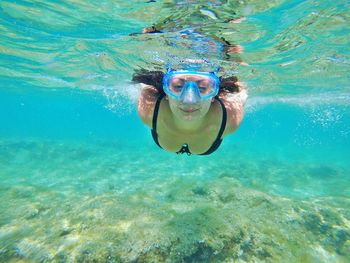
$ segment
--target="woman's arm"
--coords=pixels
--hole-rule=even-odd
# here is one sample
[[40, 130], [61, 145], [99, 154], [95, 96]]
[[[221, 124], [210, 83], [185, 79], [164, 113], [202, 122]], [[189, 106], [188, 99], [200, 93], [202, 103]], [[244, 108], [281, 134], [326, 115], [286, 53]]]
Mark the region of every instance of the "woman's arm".
[[138, 101], [138, 113], [143, 123], [149, 127], [152, 128], [152, 123], [153, 113], [157, 99], [159, 95], [159, 91], [153, 86], [142, 84], [142, 89], [141, 94]]
[[246, 100], [248, 96], [247, 91], [243, 84], [239, 82], [236, 83], [240, 86], [239, 91], [240, 92], [230, 93], [226, 92], [219, 95], [219, 97], [224, 104], [226, 108], [227, 112], [227, 122], [223, 137], [229, 134], [234, 132], [239, 126], [242, 121], [244, 114], [244, 107]]
[[149, 71], [144, 69], [140, 69], [133, 74], [132, 81], [136, 83], [140, 83], [142, 87], [141, 94], [138, 101], [138, 113], [143, 123], [152, 128], [152, 121], [154, 108], [158, 97], [163, 91], [162, 88], [162, 81], [164, 73], [161, 71]]

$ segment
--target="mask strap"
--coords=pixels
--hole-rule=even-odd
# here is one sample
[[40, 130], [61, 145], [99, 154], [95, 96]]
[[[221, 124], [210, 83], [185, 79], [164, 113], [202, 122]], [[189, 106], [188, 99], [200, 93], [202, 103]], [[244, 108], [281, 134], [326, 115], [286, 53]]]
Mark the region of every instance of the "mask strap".
[[169, 62], [166, 66], [166, 72], [168, 73], [172, 73], [170, 72], [177, 71], [175, 69], [171, 68], [171, 66]]
[[221, 68], [219, 65], [215, 70], [209, 72], [212, 74], [215, 74], [219, 72]]

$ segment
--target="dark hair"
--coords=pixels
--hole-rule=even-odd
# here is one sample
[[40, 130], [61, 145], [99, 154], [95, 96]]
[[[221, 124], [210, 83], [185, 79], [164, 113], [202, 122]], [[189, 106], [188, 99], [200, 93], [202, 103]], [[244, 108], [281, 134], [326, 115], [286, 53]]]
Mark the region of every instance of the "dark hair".
[[163, 79], [164, 73], [161, 71], [149, 71], [145, 69], [140, 69], [135, 72], [132, 77], [132, 81], [138, 83], [142, 83], [147, 85], [151, 85], [155, 87], [160, 93], [164, 93], [163, 88]]
[[220, 77], [220, 86], [219, 93], [224, 92], [231, 93], [235, 93], [240, 91], [240, 88], [237, 82], [238, 82], [238, 78], [236, 76], [232, 76], [226, 78]]
[[[163, 82], [162, 84], [164, 73], [161, 71], [149, 71], [145, 69], [140, 69], [133, 74], [132, 81], [138, 83], [143, 83], [147, 85], [151, 85], [155, 87], [160, 93], [164, 93], [163, 88]], [[233, 76], [225, 78], [221, 77], [220, 78], [220, 82], [219, 93], [225, 92], [228, 93], [232, 93], [239, 92], [240, 90], [238, 83], [237, 85], [238, 79], [238, 78], [234, 76]]]

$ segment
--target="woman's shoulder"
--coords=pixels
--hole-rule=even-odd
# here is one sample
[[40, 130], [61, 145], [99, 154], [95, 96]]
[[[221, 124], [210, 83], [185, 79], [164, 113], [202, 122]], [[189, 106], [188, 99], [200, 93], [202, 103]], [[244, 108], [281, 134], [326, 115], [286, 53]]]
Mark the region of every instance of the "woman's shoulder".
[[227, 114], [227, 118], [226, 127], [224, 132], [224, 136], [234, 132], [239, 126], [243, 118], [244, 112], [244, 105], [248, 96], [245, 88], [244, 88], [239, 91], [240, 92], [221, 94], [219, 97], [223, 104], [224, 104]]
[[141, 84], [143, 85], [142, 86], [141, 94], [138, 101], [138, 113], [143, 123], [150, 127], [152, 127], [152, 121], [155, 105], [160, 94], [159, 92], [154, 86]]

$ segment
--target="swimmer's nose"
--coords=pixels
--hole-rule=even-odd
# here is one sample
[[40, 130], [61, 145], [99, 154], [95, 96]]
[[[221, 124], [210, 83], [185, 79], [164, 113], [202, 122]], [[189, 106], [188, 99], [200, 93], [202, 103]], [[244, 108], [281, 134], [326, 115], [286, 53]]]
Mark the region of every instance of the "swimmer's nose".
[[192, 92], [186, 92], [186, 94], [184, 94], [183, 103], [189, 104], [193, 104], [199, 101], [197, 100], [199, 99], [197, 99], [195, 94]]
[[182, 93], [181, 98], [183, 102], [183, 103], [188, 104], [194, 104], [200, 101], [200, 96], [198, 93], [198, 89], [195, 84], [190, 84], [188, 87], [184, 88], [183, 95]]

